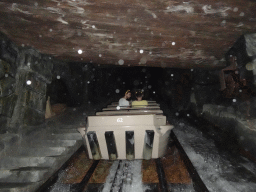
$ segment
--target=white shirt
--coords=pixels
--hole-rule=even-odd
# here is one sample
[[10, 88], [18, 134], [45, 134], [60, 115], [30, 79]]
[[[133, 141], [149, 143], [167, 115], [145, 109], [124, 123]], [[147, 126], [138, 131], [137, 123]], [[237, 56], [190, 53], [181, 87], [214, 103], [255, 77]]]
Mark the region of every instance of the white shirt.
[[119, 106], [129, 106], [129, 104], [130, 106], [129, 101], [125, 100], [127, 99], [121, 98], [119, 101]]

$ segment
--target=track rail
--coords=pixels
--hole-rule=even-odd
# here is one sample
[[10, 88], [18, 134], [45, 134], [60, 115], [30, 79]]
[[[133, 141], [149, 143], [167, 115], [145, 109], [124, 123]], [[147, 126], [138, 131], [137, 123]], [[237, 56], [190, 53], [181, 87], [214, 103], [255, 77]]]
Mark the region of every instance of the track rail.
[[118, 168], [117, 168], [113, 182], [111, 186], [110, 192], [121, 192], [123, 190], [124, 186], [124, 185], [131, 184], [132, 178], [131, 179], [131, 174], [129, 174], [131, 168], [130, 165], [129, 161], [125, 160], [119, 160]]
[[[112, 180], [111, 185], [109, 192], [118, 192], [127, 191], [127, 186], [131, 185], [133, 180], [133, 174], [131, 170], [131, 161], [125, 160], [119, 160], [117, 168], [116, 168], [114, 176]], [[177, 138], [173, 132], [171, 132], [171, 138], [175, 141], [171, 144], [175, 144], [177, 148], [180, 153], [194, 184], [195, 190], [199, 192], [208, 192], [208, 190], [196, 171], [181, 145], [180, 144]], [[85, 176], [80, 183], [70, 185], [70, 192], [82, 192], [86, 191], [89, 184], [90, 179], [97, 168], [97, 166], [101, 160], [94, 160], [90, 167]], [[156, 169], [158, 177], [159, 182], [156, 186], [158, 185], [158, 189], [146, 190], [149, 192], [153, 191], [166, 192], [171, 191], [168, 186], [161, 158], [157, 158], [159, 159], [155, 159]], [[77, 151], [53, 176], [44, 184], [36, 192], [49, 192], [54, 184], [58, 179], [58, 173], [66, 169], [68, 165], [72, 158], [83, 151], [85, 147], [80, 147]], [[156, 185], [153, 182], [152, 185]]]
[[181, 154], [183, 160], [192, 179], [194, 184], [195, 190], [198, 192], [209, 192], [208, 188], [206, 187], [196, 170], [186, 153], [178, 140], [176, 136], [172, 130], [171, 135], [171, 137], [174, 141], [176, 146]]
[[36, 192], [49, 192], [51, 190], [51, 186], [58, 180], [58, 177], [59, 173], [66, 169], [69, 164], [73, 158], [83, 151], [84, 150], [84, 146], [82, 146], [65, 162], [61, 167], [61, 168], [54, 173], [40, 188], [38, 188]]
[[156, 164], [157, 170], [159, 181], [159, 187], [161, 192], [168, 192], [168, 188], [166, 179], [162, 163], [160, 158], [159, 158], [155, 160]]
[[88, 171], [83, 179], [80, 183], [72, 185], [70, 191], [73, 192], [83, 192], [85, 189], [87, 185], [89, 180], [94, 172], [100, 160], [95, 160]]

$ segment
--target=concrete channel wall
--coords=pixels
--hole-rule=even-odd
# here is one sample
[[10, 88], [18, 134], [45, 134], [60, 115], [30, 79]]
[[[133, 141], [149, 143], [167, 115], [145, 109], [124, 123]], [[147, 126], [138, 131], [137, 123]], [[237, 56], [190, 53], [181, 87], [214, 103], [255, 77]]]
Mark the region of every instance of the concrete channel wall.
[[226, 107], [218, 105], [208, 104], [204, 104], [202, 114], [204, 118], [218, 126], [227, 134], [229, 134], [231, 138], [232, 137], [238, 141], [238, 143], [244, 150], [250, 152], [256, 159], [256, 119], [250, 118], [252, 119], [243, 118], [237, 113], [235, 111], [232, 107]]

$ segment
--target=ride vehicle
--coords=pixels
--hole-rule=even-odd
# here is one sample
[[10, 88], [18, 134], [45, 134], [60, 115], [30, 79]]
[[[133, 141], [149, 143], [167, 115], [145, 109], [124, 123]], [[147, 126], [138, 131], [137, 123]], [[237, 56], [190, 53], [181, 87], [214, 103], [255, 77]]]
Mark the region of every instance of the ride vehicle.
[[134, 108], [130, 107], [121, 107], [117, 106], [117, 103], [113, 103], [106, 108], [103, 109], [102, 112], [97, 112], [95, 116], [88, 116], [87, 125], [85, 128], [78, 128], [79, 132], [81, 133], [88, 151], [89, 157], [91, 159], [97, 160], [102, 159], [110, 160], [123, 159], [131, 160], [136, 159], [145, 159], [158, 158], [164, 156], [168, 144], [170, 132], [173, 126], [166, 123], [166, 118], [156, 102], [149, 102], [150, 106], [143, 106]]

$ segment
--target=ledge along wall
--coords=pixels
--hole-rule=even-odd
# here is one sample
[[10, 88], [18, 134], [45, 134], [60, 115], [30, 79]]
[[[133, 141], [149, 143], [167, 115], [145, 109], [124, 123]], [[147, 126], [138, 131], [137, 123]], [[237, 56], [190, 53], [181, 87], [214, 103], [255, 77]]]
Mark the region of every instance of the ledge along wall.
[[[219, 73], [221, 69], [213, 71], [207, 71], [207, 74], [202, 70], [194, 70], [193, 79], [193, 90], [190, 99], [190, 108], [199, 116], [211, 122], [220, 128], [220, 137], [224, 136], [223, 141], [229, 143], [234, 142], [247, 152], [248, 152], [256, 158], [256, 118], [255, 81], [255, 77], [252, 70], [255, 63], [256, 49], [256, 34], [248, 34], [246, 35], [242, 35], [227, 52], [225, 55], [227, 66], [230, 65], [229, 60], [230, 57], [235, 56], [237, 60], [237, 67], [239, 71], [239, 75], [241, 79], [246, 79], [246, 86], [249, 87], [250, 91], [246, 91], [245, 87], [240, 87], [239, 94], [235, 94], [231, 97], [227, 97], [219, 91], [220, 89]], [[248, 106], [250, 109], [250, 118], [246, 117]], [[230, 70], [225, 73], [228, 74]], [[249, 106], [247, 105], [249, 100]]]
[[219, 126], [222, 130], [224, 132], [237, 141], [240, 147], [244, 149], [247, 153], [248, 152], [256, 158], [256, 120], [250, 120], [248, 121], [240, 118], [240, 115], [237, 115], [234, 110], [230, 108], [208, 104], [203, 105], [203, 117], [214, 124]]
[[246, 108], [247, 106], [246, 101], [243, 101], [238, 98], [234, 102], [233, 98], [223, 98], [220, 94], [219, 89], [220, 87], [219, 82], [215, 82], [210, 80], [209, 79], [217, 79], [216, 72], [211, 72], [213, 73], [209, 73], [209, 77], [205, 82], [201, 81], [195, 80], [194, 87], [190, 97], [190, 109], [199, 117], [205, 119], [210, 122], [219, 127], [219, 137], [226, 137], [221, 139], [223, 140], [227, 139], [226, 142], [229, 143], [235, 142], [237, 144], [243, 149], [248, 152], [256, 158], [256, 107], [255, 98], [251, 97], [250, 109], [251, 117], [249, 120], [246, 116]]
[[254, 96], [251, 98], [250, 107], [250, 112], [251, 116], [249, 120], [246, 116], [246, 112], [247, 106], [246, 102], [238, 98], [234, 99], [235, 98], [225, 98], [221, 96], [219, 90], [220, 86], [219, 82], [214, 82], [217, 77], [215, 72], [211, 72], [204, 82], [201, 77], [201, 80], [195, 79], [194, 84], [194, 88], [191, 93], [190, 100], [190, 109], [199, 117], [205, 119], [210, 122], [219, 127], [218, 137], [222, 137], [221, 139], [226, 142], [230, 144], [231, 143], [238, 144], [240, 148], [248, 152], [254, 157], [256, 158], [256, 105]]

